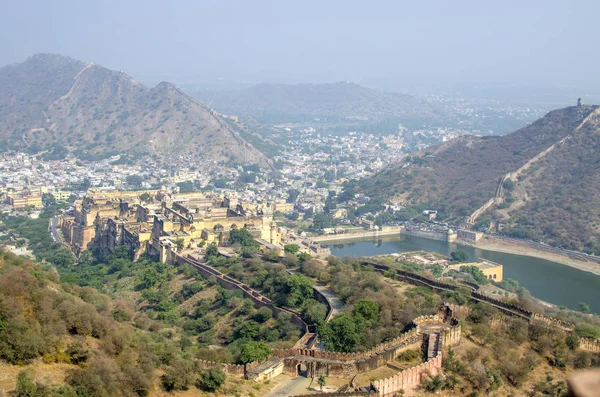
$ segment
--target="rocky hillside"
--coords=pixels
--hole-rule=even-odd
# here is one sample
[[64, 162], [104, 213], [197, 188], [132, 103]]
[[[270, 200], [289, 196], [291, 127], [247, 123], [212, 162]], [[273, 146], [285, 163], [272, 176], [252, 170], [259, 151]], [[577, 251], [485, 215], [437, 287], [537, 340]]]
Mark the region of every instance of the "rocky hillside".
[[223, 113], [245, 116], [251, 116], [261, 121], [302, 121], [316, 118], [343, 119], [378, 119], [390, 117], [403, 117], [406, 122], [437, 117], [436, 110], [433, 106], [418, 98], [406, 95], [388, 93], [351, 83], [340, 82], [329, 84], [302, 84], [296, 85], [274, 84], [261, 84], [242, 89], [225, 91], [196, 91], [192, 95]]
[[185, 154], [213, 160], [266, 163], [267, 159], [233, 129], [213, 110], [188, 96], [172, 84], [164, 82], [151, 89], [138, 82], [123, 72], [113, 71], [93, 63], [85, 63], [59, 55], [41, 54], [28, 58], [25, 62], [0, 69], [0, 146], [27, 150], [31, 152], [59, 147], [68, 149], [83, 157], [105, 156], [118, 153], [128, 152], [134, 154]]
[[490, 200], [497, 196], [495, 203], [472, 220], [487, 224], [498, 220], [506, 233], [542, 241], [567, 248], [600, 253], [600, 208], [598, 200], [600, 189], [600, 109], [597, 105], [556, 109], [529, 126], [502, 137], [464, 137], [447, 142], [415, 156], [409, 157], [373, 177], [362, 182], [362, 189], [370, 195], [397, 199], [411, 203], [425, 203], [440, 210], [444, 217], [456, 220], [466, 219]]

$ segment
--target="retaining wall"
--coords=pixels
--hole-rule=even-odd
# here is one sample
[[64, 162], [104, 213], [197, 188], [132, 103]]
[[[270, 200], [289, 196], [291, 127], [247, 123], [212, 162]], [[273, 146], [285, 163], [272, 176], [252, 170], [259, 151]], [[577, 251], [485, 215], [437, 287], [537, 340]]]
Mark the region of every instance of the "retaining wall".
[[451, 235], [450, 240], [449, 240], [449, 236], [447, 232], [440, 232], [420, 230], [410, 229], [405, 229], [400, 233], [403, 234], [435, 240], [444, 241], [448, 241], [453, 240], [457, 235]]

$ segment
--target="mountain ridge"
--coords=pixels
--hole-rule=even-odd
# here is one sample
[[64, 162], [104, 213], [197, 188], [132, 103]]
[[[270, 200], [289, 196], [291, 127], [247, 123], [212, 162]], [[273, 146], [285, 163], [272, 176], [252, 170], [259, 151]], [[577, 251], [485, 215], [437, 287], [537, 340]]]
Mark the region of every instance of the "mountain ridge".
[[479, 220], [481, 225], [499, 226], [499, 232], [546, 242], [556, 246], [592, 253], [600, 253], [600, 213], [596, 197], [600, 190], [600, 178], [595, 177], [595, 172], [600, 172], [600, 161], [596, 153], [600, 148], [600, 106], [584, 105], [554, 110], [530, 125], [502, 137], [483, 137], [463, 136], [404, 159], [373, 177], [360, 182], [363, 191], [390, 200], [397, 200], [412, 204], [425, 204], [439, 210], [442, 217], [456, 221]]
[[436, 116], [437, 109], [425, 101], [409, 95], [390, 93], [349, 82], [337, 82], [333, 83], [315, 84], [309, 83], [292, 85], [263, 83], [240, 89], [220, 91], [204, 90], [192, 92], [195, 97], [209, 104], [224, 113], [255, 117], [259, 119], [279, 115], [279, 117], [314, 118], [324, 117], [339, 118], [358, 118], [379, 119], [392, 116], [412, 117], [422, 119], [423, 115]]
[[112, 154], [126, 152], [145, 155], [156, 154], [187, 154], [208, 160], [263, 163], [268, 165], [271, 161], [233, 130], [214, 110], [186, 94], [172, 83], [162, 82], [150, 89], [124, 72], [117, 72], [92, 62], [86, 63], [70, 58], [53, 54], [36, 54], [20, 64], [6, 66], [0, 69], [0, 121], [0, 145], [17, 149], [47, 149], [59, 144], [70, 148], [80, 156], [105, 157]]

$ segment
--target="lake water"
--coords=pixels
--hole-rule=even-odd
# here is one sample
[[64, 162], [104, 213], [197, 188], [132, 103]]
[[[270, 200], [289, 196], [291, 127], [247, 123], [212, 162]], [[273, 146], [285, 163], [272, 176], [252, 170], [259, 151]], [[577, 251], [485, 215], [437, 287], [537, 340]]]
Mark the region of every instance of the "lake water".
[[519, 255], [483, 250], [474, 247], [423, 238], [414, 236], [401, 235], [376, 239], [353, 241], [339, 241], [323, 244], [329, 246], [333, 255], [340, 257], [349, 256], [368, 256], [422, 250], [449, 255], [458, 248], [465, 250], [473, 261], [478, 256], [504, 265], [503, 274], [504, 278], [511, 278], [516, 280], [536, 297], [545, 301], [575, 309], [578, 302], [586, 302], [594, 313], [600, 313], [600, 276], [557, 263], [542, 259]]

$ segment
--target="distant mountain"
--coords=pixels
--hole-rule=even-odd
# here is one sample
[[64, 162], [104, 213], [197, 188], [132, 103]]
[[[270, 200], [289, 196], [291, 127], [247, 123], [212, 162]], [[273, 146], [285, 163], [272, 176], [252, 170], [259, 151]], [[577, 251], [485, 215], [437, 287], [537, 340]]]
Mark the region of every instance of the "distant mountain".
[[372, 120], [393, 117], [404, 117], [408, 122], [412, 120], [419, 121], [435, 119], [438, 115], [438, 108], [421, 99], [412, 96], [385, 92], [361, 86], [353, 83], [340, 82], [329, 84], [303, 84], [295, 85], [273, 84], [261, 84], [241, 89], [221, 91], [204, 90], [192, 92], [192, 95], [222, 113], [253, 117], [261, 121], [279, 121], [302, 120], [318, 118], [360, 118]]
[[84, 63], [64, 56], [48, 54], [40, 54], [28, 58], [25, 62], [0, 69], [0, 148], [7, 147], [33, 151], [63, 147], [73, 150], [81, 156], [99, 157], [126, 152], [133, 154], [186, 154], [209, 160], [233, 160], [239, 162], [265, 162], [269, 161], [213, 110], [187, 95], [171, 83], [163, 82], [151, 89], [146, 87], [123, 72], [113, 71], [93, 63]]
[[600, 254], [600, 107], [583, 105], [551, 111], [545, 117], [513, 133], [500, 137], [480, 137], [466, 136], [449, 141], [412, 157], [408, 157], [373, 177], [360, 182], [360, 188], [370, 196], [424, 204], [439, 210], [443, 216], [457, 220], [470, 218], [480, 224], [499, 222], [504, 233], [544, 241], [557, 246]]

